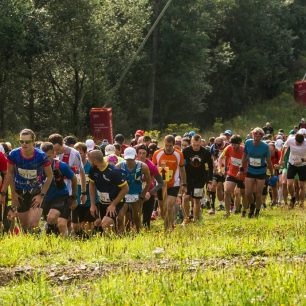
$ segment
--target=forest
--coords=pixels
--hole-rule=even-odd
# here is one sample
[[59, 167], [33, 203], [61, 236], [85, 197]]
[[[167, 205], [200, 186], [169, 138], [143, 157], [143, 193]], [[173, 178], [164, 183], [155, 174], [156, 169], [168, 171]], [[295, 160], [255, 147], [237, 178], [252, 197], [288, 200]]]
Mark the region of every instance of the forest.
[[[283, 92], [292, 90], [293, 79], [301, 78], [306, 70], [305, 62], [306, 38], [306, 2], [301, 0], [99, 0], [0, 0], [0, 137], [5, 137], [25, 127], [31, 128], [44, 137], [54, 131], [66, 134], [71, 133], [78, 136], [89, 135], [89, 112], [92, 107], [112, 107], [114, 130], [129, 135], [139, 128], [146, 130], [164, 130], [169, 123], [181, 123], [190, 122], [200, 128], [207, 128], [220, 119], [229, 119], [257, 103], [268, 101]], [[143, 47], [139, 48], [156, 20], [167, 5], [167, 9]]]

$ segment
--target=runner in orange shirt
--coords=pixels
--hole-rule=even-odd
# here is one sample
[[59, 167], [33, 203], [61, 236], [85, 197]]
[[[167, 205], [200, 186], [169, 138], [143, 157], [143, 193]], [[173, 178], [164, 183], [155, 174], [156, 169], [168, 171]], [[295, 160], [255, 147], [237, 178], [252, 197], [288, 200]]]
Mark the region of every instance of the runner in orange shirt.
[[154, 164], [158, 166], [159, 171], [163, 179], [166, 182], [164, 190], [158, 194], [160, 208], [161, 210], [161, 215], [164, 220], [166, 230], [172, 229], [174, 225], [174, 207], [177, 196], [181, 187], [181, 193], [185, 193], [187, 184], [186, 183], [186, 175], [184, 165], [184, 158], [182, 152], [174, 148], [175, 138], [171, 135], [167, 135], [164, 140], [164, 147], [154, 153], [152, 160]]

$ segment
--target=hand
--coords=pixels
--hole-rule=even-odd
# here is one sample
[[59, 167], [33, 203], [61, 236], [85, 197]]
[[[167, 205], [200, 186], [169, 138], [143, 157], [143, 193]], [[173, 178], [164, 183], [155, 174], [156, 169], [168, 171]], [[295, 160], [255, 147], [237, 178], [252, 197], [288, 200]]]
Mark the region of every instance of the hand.
[[96, 218], [99, 216], [98, 211], [98, 207], [95, 205], [91, 205], [90, 208], [90, 212], [93, 217]]
[[19, 199], [23, 200], [23, 197], [17, 193], [12, 192], [11, 198], [12, 196], [11, 202], [12, 200], [12, 206], [16, 207], [17, 209], [20, 205]]
[[40, 207], [43, 201], [43, 197], [39, 194], [35, 196], [34, 196], [32, 200], [32, 208], [36, 208]]
[[182, 204], [182, 198], [178, 196], [176, 199], [176, 205], [178, 205], [178, 206]]
[[236, 176], [237, 179], [240, 180], [244, 180], [245, 174], [246, 173], [242, 172], [239, 171]]
[[9, 221], [13, 221], [16, 216], [17, 218], [17, 212], [12, 210], [13, 209], [9, 209], [7, 216], [7, 218]]
[[213, 187], [213, 185], [211, 181], [209, 183], [208, 181], [207, 187], [209, 191], [211, 191]]
[[81, 204], [85, 204], [87, 200], [87, 195], [81, 195], [80, 200]]
[[187, 192], [187, 186], [183, 185], [181, 187], [181, 192], [182, 194], [186, 194]]
[[111, 204], [107, 207], [106, 214], [107, 216], [112, 217], [116, 217], [117, 213], [116, 212], [116, 206], [112, 204]]
[[284, 165], [284, 161], [279, 161], [279, 167], [283, 167]]
[[77, 200], [75, 199], [71, 199], [69, 203], [69, 208], [72, 210], [76, 209], [77, 205], [78, 207]]
[[146, 201], [150, 199], [151, 195], [148, 191], [145, 196], [145, 199]]

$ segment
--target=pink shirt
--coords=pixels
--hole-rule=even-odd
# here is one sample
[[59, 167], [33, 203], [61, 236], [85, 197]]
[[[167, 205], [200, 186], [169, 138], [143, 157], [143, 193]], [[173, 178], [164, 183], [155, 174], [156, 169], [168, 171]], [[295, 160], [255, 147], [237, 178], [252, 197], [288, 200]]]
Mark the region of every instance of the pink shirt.
[[149, 192], [153, 189], [155, 185], [155, 181], [154, 179], [159, 173], [157, 166], [152, 163], [154, 162], [152, 162], [148, 159], [146, 159], [145, 163], [146, 163], [149, 169], [151, 178], [151, 184], [150, 182]]

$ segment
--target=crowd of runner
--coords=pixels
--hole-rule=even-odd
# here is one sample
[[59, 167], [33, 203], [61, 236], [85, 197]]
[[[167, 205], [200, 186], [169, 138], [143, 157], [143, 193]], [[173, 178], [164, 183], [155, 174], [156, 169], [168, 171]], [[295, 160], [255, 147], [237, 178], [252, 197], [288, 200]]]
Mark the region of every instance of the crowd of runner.
[[223, 212], [225, 219], [234, 214], [241, 214], [242, 218], [258, 217], [262, 208], [269, 206], [286, 206], [290, 209], [297, 207], [304, 208], [306, 171], [306, 123], [303, 117], [300, 123], [286, 135], [284, 129], [275, 133], [269, 122], [262, 128], [254, 128], [245, 139], [229, 130], [215, 137], [206, 140], [193, 131], [187, 132], [183, 135], [166, 135], [161, 146], [142, 130], [137, 130], [130, 144], [125, 144], [125, 138], [121, 133], [115, 136], [112, 145], [106, 140], [96, 144], [92, 138], [80, 143], [74, 136], [63, 137], [58, 134], [51, 134], [46, 142], [36, 141], [34, 132], [29, 129], [21, 130], [19, 139], [20, 147], [13, 149], [9, 142], [0, 144], [0, 185], [1, 231], [8, 233], [37, 233], [44, 229], [48, 235], [52, 233], [66, 236], [87, 237], [96, 233], [114, 233], [120, 235], [132, 230], [137, 232], [143, 227], [149, 229], [152, 221], [162, 218], [166, 230], [173, 230], [176, 224], [187, 225], [191, 222], [198, 222], [207, 210], [209, 215], [215, 215], [217, 210]]

